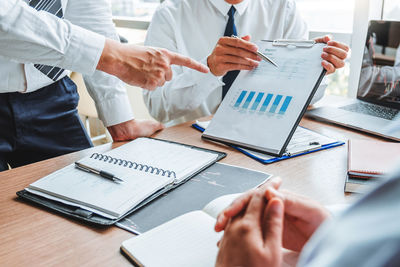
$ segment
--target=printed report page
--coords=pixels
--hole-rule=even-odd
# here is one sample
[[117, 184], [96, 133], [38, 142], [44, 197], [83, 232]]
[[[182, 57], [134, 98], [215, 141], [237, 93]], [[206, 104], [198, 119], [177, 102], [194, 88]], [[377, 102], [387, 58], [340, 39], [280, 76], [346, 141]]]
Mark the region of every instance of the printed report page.
[[227, 141], [239, 145], [244, 145], [270, 153], [277, 154], [281, 151], [309, 98], [323, 71], [321, 64], [321, 55], [324, 44], [316, 44], [309, 48], [288, 46], [283, 47], [273, 46], [271, 42], [262, 41], [257, 43], [261, 52], [277, 63], [278, 67], [266, 61], [262, 61], [257, 69], [250, 71], [242, 71], [233, 84], [220, 106], [204, 135], [222, 141]]

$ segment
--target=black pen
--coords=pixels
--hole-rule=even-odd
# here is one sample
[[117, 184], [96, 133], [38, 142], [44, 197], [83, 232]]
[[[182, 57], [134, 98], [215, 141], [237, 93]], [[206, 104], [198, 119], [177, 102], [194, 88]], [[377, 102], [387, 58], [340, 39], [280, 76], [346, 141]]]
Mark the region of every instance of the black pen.
[[124, 182], [123, 180], [110, 173], [90, 167], [81, 163], [77, 162], [75, 162], [75, 167], [78, 169], [91, 173], [96, 174], [102, 177], [110, 180], [116, 182]]

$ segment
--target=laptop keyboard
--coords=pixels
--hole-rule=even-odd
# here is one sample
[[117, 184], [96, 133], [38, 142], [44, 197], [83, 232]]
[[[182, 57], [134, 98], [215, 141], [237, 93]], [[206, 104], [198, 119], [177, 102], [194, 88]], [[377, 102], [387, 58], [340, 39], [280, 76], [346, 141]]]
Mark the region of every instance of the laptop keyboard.
[[341, 109], [349, 111], [373, 116], [389, 120], [393, 120], [396, 115], [397, 115], [399, 111], [395, 109], [390, 108], [372, 104], [370, 104], [359, 102], [360, 103], [356, 103], [341, 107], [339, 108]]

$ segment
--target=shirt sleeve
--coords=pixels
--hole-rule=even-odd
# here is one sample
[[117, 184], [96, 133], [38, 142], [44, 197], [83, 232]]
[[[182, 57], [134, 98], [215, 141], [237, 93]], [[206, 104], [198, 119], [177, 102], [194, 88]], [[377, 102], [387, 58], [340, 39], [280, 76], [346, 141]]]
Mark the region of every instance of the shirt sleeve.
[[38, 11], [28, 6], [25, 2], [18, 0], [3, 0], [0, 6], [0, 56], [21, 63], [34, 63], [55, 66], [74, 71], [86, 74], [91, 74], [95, 71], [103, 49], [105, 41], [105, 37], [89, 31], [57, 17], [44, 11]]
[[[302, 17], [298, 9], [294, 0], [288, 0], [286, 4], [286, 12], [285, 27], [283, 39], [300, 39], [309, 40], [309, 33], [308, 28], [306, 23]], [[321, 99], [324, 95], [326, 89], [328, 84], [325, 76], [321, 83], [310, 104], [311, 105], [315, 103]]]
[[[143, 91], [144, 99], [151, 115], [158, 120], [162, 122], [166, 122], [178, 118], [199, 107], [207, 98], [212, 92], [223, 85], [222, 78], [215, 76], [211, 73], [204, 74], [190, 69], [177, 66], [173, 66], [173, 79], [169, 82], [153, 91]], [[166, 5], [162, 5], [156, 12], [148, 30], [145, 45], [165, 48], [178, 53], [185, 54], [185, 52], [178, 49], [177, 42], [180, 33], [179, 29], [180, 25], [176, 25], [172, 15], [162, 8]], [[206, 65], [207, 65], [207, 58], [194, 58]], [[191, 57], [192, 55], [185, 55]]]
[[[114, 125], [133, 119], [133, 114], [124, 83], [116, 77], [100, 71], [96, 71], [92, 74], [84, 75], [84, 81], [89, 93], [95, 102], [99, 117], [103, 122], [106, 127]], [[65, 19], [69, 20], [73, 24], [97, 33], [114, 40], [120, 40], [113, 23], [112, 18], [110, 2], [107, 0], [69, 0], [65, 14]]]

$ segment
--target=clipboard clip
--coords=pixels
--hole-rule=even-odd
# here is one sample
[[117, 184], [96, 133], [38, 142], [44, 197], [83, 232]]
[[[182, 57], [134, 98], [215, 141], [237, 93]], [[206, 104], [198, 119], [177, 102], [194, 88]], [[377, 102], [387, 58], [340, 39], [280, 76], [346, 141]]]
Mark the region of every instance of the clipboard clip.
[[278, 40], [274, 40], [272, 44], [274, 46], [284, 47], [293, 46], [299, 48], [310, 48], [314, 46], [316, 42], [313, 40], [303, 40], [285, 39], [276, 39]]

